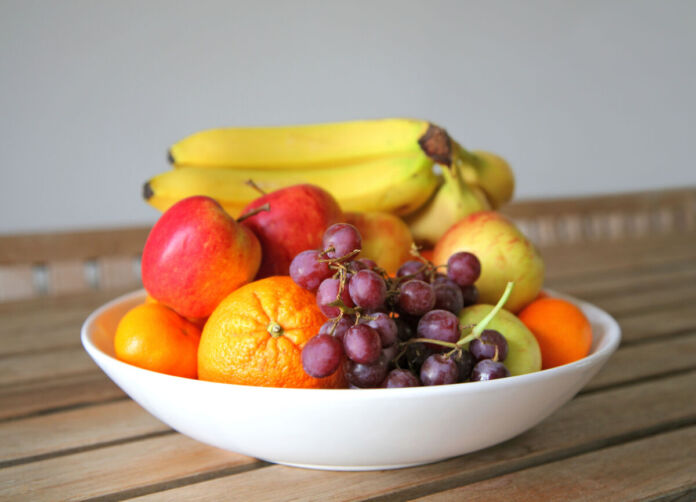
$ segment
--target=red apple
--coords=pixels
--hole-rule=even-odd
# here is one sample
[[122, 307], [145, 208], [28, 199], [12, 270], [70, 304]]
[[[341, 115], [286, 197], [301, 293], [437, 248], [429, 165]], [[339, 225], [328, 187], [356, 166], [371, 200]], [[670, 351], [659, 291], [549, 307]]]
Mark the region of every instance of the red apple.
[[154, 225], [147, 239], [142, 256], [142, 278], [145, 289], [156, 300], [170, 307], [183, 316], [195, 318], [208, 317], [223, 298], [240, 286], [252, 280], [256, 274], [261, 260], [261, 249], [258, 240], [250, 230], [237, 222], [225, 212], [218, 202], [211, 198], [203, 196], [193, 196], [180, 201], [167, 210]]
[[266, 194], [250, 203], [242, 212], [242, 216], [267, 204], [270, 210], [260, 212], [245, 219], [242, 224], [252, 230], [259, 240], [262, 248], [262, 261], [257, 277], [262, 278], [275, 275], [288, 275], [291, 261], [300, 252], [310, 249], [320, 249], [325, 228], [342, 220], [342, 212], [338, 204], [331, 194], [319, 187], [307, 183], [288, 187]]

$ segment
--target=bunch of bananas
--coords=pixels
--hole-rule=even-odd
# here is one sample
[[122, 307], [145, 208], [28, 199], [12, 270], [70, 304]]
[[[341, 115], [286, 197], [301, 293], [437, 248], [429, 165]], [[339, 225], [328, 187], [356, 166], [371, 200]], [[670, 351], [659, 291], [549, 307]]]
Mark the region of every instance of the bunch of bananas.
[[[450, 225], [472, 212], [498, 207], [512, 197], [514, 179], [509, 166], [502, 158], [487, 152], [469, 152], [451, 139], [444, 129], [426, 121], [411, 119], [381, 119], [285, 127], [224, 128], [200, 131], [171, 146], [169, 154], [173, 169], [156, 176], [145, 184], [143, 194], [148, 203], [162, 211], [183, 198], [194, 195], [206, 195], [218, 200], [231, 215], [237, 217], [248, 203], [259, 196], [259, 190], [267, 192], [295, 184], [309, 183], [322, 187], [334, 196], [344, 211], [362, 212], [381, 211], [400, 215], [408, 223], [417, 242], [432, 246]], [[434, 167], [440, 165], [439, 174]]]

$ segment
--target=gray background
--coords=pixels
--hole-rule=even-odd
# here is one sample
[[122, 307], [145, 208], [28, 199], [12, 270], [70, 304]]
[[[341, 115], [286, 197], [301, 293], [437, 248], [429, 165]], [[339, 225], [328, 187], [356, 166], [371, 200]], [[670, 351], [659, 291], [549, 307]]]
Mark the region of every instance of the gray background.
[[45, 2], [0, 0], [0, 233], [150, 224], [159, 214], [140, 199], [141, 185], [147, 178], [168, 168], [164, 153], [172, 142], [199, 129], [223, 125], [271, 125], [392, 116], [424, 117], [444, 126], [465, 146], [496, 151], [509, 159], [518, 177], [517, 198], [600, 193], [696, 185], [693, 155], [696, 108], [696, 1], [385, 1], [323, 2], [319, 1], [169, 2], [165, 1]]

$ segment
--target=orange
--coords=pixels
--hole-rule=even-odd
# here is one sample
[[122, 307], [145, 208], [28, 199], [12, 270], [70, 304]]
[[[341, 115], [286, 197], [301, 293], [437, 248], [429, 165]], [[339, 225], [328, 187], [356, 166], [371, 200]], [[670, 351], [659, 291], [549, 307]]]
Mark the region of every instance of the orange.
[[[208, 318], [206, 317], [195, 318], [193, 317], [183, 317], [195, 325], [201, 330], [202, 330]], [[151, 296], [152, 295], [147, 294], [145, 299], [145, 303], [161, 303]]]
[[[432, 249], [421, 249], [419, 252], [422, 257], [432, 262], [434, 255], [434, 250]], [[435, 265], [441, 265], [436, 263], [435, 263]]]
[[556, 298], [547, 297], [534, 300], [518, 314], [519, 318], [535, 336], [540, 346], [542, 357], [542, 369], [563, 365], [580, 359], [588, 355], [591, 346], [592, 338], [591, 325], [580, 309], [570, 302]]
[[119, 360], [145, 369], [176, 376], [197, 378], [197, 350], [200, 337], [200, 328], [162, 304], [147, 302], [128, 311], [118, 324], [114, 340], [115, 355]]
[[310, 292], [298, 286], [287, 276], [272, 276], [243, 286], [233, 292], [218, 305], [205, 324], [198, 353], [198, 373], [201, 380], [257, 386], [319, 388], [333, 388], [345, 386], [342, 369], [338, 369], [333, 375], [320, 379], [311, 377], [304, 372], [301, 360], [301, 351], [306, 342], [316, 334], [326, 319], [317, 306], [315, 296]]

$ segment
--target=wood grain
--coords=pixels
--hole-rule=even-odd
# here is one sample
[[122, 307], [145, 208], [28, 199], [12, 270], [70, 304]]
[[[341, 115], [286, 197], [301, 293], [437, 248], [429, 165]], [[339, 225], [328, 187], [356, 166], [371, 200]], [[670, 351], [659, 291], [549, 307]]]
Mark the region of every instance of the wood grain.
[[619, 502], [671, 495], [675, 496], [696, 488], [696, 449], [696, 427], [689, 427], [602, 450], [476, 483], [417, 499], [423, 502], [432, 502], [460, 500], [488, 502], [513, 500], [521, 502], [582, 500], [586, 501]]
[[[525, 468], [555, 459], [564, 458], [611, 444], [626, 441], [663, 428], [696, 421], [696, 399], [685, 403], [682, 397], [696, 385], [696, 372], [687, 375], [579, 397], [566, 405], [544, 422], [530, 431], [498, 446], [439, 463], [399, 470], [362, 472], [332, 472], [307, 470], [274, 465], [240, 474], [155, 493], [138, 499], [142, 501], [220, 501], [232, 492], [241, 500], [267, 501], [284, 500], [289, 496], [294, 500], [340, 501], [361, 499], [390, 495], [390, 500], [402, 500], [501, 474]], [[463, 427], [451, 429], [453, 434], [474, 433]]]
[[65, 501], [82, 500], [159, 483], [195, 477], [207, 472], [225, 470], [234, 473], [234, 468], [257, 463], [252, 458], [210, 447], [178, 434], [173, 434], [98, 449], [4, 468], [0, 470], [0, 494], [8, 500], [54, 501], [58, 500]]
[[93, 445], [109, 443], [117, 440], [122, 441], [126, 438], [135, 438], [171, 429], [148, 413], [133, 401], [124, 400], [115, 402], [33, 417], [21, 420], [0, 423], [0, 466], [11, 464], [23, 459], [74, 449], [89, 447]]
[[610, 386], [628, 383], [647, 378], [689, 370], [696, 369], [696, 332], [675, 339], [665, 340], [658, 339], [653, 342], [621, 347], [611, 358], [609, 363], [590, 381], [583, 391], [588, 391]]
[[23, 354], [0, 358], [0, 386], [13, 385], [29, 381], [42, 381], [46, 382], [52, 378], [70, 375], [76, 375], [95, 372], [98, 368], [81, 346], [76, 347], [61, 348], [46, 352]]
[[35, 263], [43, 263], [62, 260], [85, 260], [103, 256], [136, 256], [140, 254], [149, 232], [149, 227], [132, 227], [91, 230], [70, 231], [54, 233], [34, 233], [7, 235], [0, 235], [0, 264]]
[[0, 420], [5, 420], [69, 408], [82, 407], [86, 405], [127, 398], [125, 394], [100, 370], [92, 373], [62, 376], [55, 376], [45, 379], [4, 386], [0, 387]]

